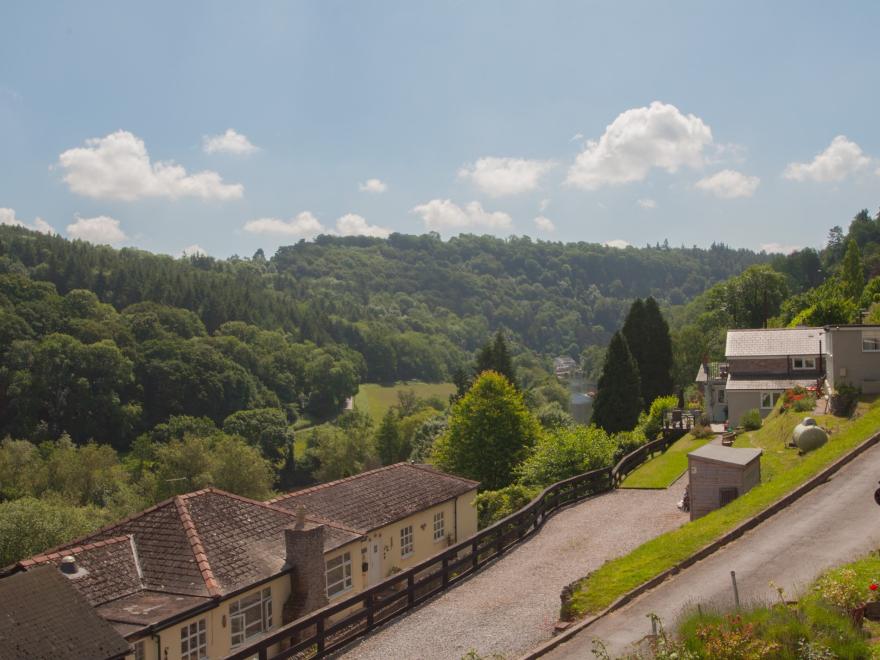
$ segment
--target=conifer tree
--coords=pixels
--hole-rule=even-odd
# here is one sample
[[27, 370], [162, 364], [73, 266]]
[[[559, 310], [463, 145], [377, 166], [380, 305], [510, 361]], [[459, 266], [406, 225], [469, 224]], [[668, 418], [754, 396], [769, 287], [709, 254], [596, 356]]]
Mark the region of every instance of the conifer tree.
[[672, 372], [673, 362], [672, 343], [668, 325], [663, 316], [656, 301], [651, 296], [645, 300], [644, 307], [646, 349], [637, 361], [641, 383], [641, 393], [645, 410], [649, 408], [652, 402], [660, 397], [672, 394], [673, 390]]
[[402, 457], [401, 439], [394, 410], [389, 408], [384, 416], [376, 433], [376, 446], [379, 457], [383, 465], [390, 465], [399, 461]]
[[865, 286], [865, 280], [864, 269], [861, 252], [855, 240], [851, 238], [848, 243], [841, 267], [841, 278], [843, 283], [845, 295], [853, 300], [858, 301]]
[[486, 371], [494, 371], [506, 377], [515, 388], [519, 388], [511, 358], [503, 332], [498, 329], [493, 340], [485, 345], [480, 351], [477, 356], [475, 371], [475, 377]]
[[614, 334], [608, 347], [602, 374], [598, 383], [598, 389], [593, 412], [593, 422], [608, 433], [632, 430], [637, 423], [642, 406], [640, 379], [637, 365], [628, 347], [623, 333], [619, 331]]

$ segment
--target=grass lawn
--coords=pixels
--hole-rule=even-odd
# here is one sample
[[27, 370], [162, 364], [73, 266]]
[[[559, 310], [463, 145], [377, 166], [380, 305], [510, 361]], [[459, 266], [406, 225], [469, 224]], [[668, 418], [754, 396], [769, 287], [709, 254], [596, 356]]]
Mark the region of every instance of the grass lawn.
[[398, 403], [398, 391], [412, 390], [419, 398], [425, 399], [435, 396], [439, 397], [446, 401], [450, 395], [455, 392], [455, 385], [451, 383], [426, 383], [414, 382], [398, 383], [393, 385], [361, 384], [358, 392], [354, 399], [354, 406], [356, 410], [368, 412], [377, 424], [389, 409]]
[[759, 431], [744, 434], [737, 439], [736, 446], [752, 446], [764, 449], [762, 460], [762, 483], [728, 505], [706, 516], [653, 539], [626, 555], [606, 563], [576, 586], [569, 610], [579, 616], [600, 611], [624, 594], [677, 564], [747, 519], [761, 511], [804, 482], [869, 437], [880, 428], [880, 402], [860, 403], [857, 418], [850, 420], [820, 415], [816, 421], [832, 431], [829, 442], [823, 447], [801, 457], [796, 450], [782, 447], [792, 428], [806, 415], [802, 413], [774, 414]]
[[666, 489], [673, 483], [687, 470], [688, 464], [687, 454], [709, 442], [712, 438], [698, 439], [689, 434], [687, 434], [672, 445], [662, 454], [645, 463], [629, 475], [621, 484], [621, 488], [648, 489]]

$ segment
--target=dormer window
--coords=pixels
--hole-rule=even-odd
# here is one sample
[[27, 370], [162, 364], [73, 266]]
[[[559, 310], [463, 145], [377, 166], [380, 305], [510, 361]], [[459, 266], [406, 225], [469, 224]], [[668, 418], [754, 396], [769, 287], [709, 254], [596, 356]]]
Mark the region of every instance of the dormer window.
[[796, 357], [792, 359], [792, 363], [793, 369], [798, 370], [816, 370], [816, 357]]

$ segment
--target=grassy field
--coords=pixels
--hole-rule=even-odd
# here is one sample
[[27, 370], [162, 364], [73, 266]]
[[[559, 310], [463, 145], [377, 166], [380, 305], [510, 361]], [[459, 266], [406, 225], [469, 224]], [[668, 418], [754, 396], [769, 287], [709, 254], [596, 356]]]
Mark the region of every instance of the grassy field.
[[446, 401], [451, 394], [455, 392], [455, 385], [451, 383], [434, 383], [408, 382], [391, 385], [361, 384], [358, 393], [355, 397], [354, 402], [355, 409], [369, 413], [377, 424], [390, 408], [398, 403], [398, 391], [412, 390], [417, 397], [425, 399], [436, 396]]
[[688, 464], [687, 454], [709, 442], [710, 438], [698, 439], [689, 434], [683, 437], [670, 446], [667, 451], [645, 463], [629, 475], [621, 484], [621, 488], [646, 489], [666, 489], [673, 483], [687, 470]]
[[805, 415], [796, 413], [784, 415], [774, 413], [759, 431], [743, 434], [737, 440], [736, 446], [752, 446], [764, 449], [762, 460], [762, 483], [723, 508], [645, 543], [627, 555], [608, 562], [577, 585], [570, 604], [570, 612], [579, 616], [602, 610], [624, 594], [677, 564], [746, 520], [769, 506], [869, 437], [880, 428], [880, 402], [860, 403], [856, 419], [849, 420], [827, 416], [819, 416], [816, 421], [832, 431], [831, 439], [824, 447], [800, 457], [795, 449], [785, 449], [784, 444], [793, 428]]

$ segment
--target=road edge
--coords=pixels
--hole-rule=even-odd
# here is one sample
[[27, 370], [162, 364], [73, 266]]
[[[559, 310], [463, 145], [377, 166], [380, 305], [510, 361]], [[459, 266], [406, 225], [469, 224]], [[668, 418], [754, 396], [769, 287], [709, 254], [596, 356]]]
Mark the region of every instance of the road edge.
[[574, 637], [597, 621], [628, 603], [645, 592], [656, 587], [667, 579], [714, 553], [725, 545], [738, 538], [788, 506], [801, 497], [826, 481], [834, 474], [862, 453], [880, 442], [880, 432], [877, 432], [813, 477], [796, 488], [763, 510], [669, 569], [623, 595], [601, 612], [583, 620], [522, 655], [518, 660], [533, 660], [542, 656]]

